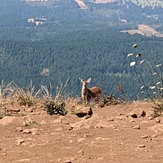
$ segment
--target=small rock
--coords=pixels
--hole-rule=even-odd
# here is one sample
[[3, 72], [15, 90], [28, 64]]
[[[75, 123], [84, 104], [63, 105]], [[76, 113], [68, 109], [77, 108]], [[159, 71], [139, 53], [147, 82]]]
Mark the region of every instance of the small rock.
[[140, 148], [144, 148], [146, 146], [142, 144], [137, 146]]
[[105, 121], [100, 121], [93, 127], [98, 128], [111, 128], [116, 129], [117, 127], [113, 124], [109, 124]]
[[146, 124], [150, 122], [144, 120], [144, 121], [141, 122], [141, 124]]
[[127, 115], [129, 117], [136, 118], [145, 117], [146, 116], [146, 112], [144, 110], [140, 109], [136, 109], [134, 110]]
[[155, 134], [150, 136], [152, 137], [150, 138], [156, 138], [158, 136]]
[[150, 127], [147, 129], [153, 130], [156, 134], [160, 132], [161, 133], [163, 133], [163, 124], [158, 124], [156, 125], [155, 125], [151, 127]]
[[65, 122], [66, 126], [67, 125], [71, 124], [69, 122]]
[[25, 163], [30, 162], [32, 161], [29, 159], [23, 159], [15, 161], [15, 162], [19, 163], [17, 162], [21, 162], [24, 163], [25, 161]]
[[73, 142], [72, 138], [69, 142], [69, 143], [73, 143]]
[[31, 130], [30, 129], [26, 129], [22, 131], [24, 132], [23, 133], [27, 134], [31, 133]]
[[57, 119], [54, 120], [53, 123], [62, 123], [62, 120], [57, 118]]
[[28, 143], [22, 143], [22, 146], [27, 146]]
[[122, 120], [126, 118], [127, 117], [120, 115], [122, 116], [117, 116], [116, 118], [120, 120]]
[[32, 112], [36, 109], [32, 108], [28, 107], [30, 108], [25, 108], [25, 111], [30, 112]]
[[44, 120], [43, 120], [39, 123], [41, 124], [45, 124], [48, 123]]
[[91, 107], [84, 107], [86, 108], [82, 108], [76, 111], [76, 116], [80, 118], [85, 117], [86, 119], [90, 118], [93, 114], [93, 111]]
[[82, 150], [78, 151], [78, 154], [83, 155], [84, 155], [84, 151], [81, 149]]
[[23, 131], [21, 127], [17, 127], [15, 131], [18, 132], [22, 132]]
[[18, 119], [17, 117], [7, 116], [6, 116], [2, 119], [0, 119], [0, 125], [4, 125], [2, 126], [12, 123], [13, 120]]
[[137, 125], [132, 128], [134, 129], [140, 129], [140, 125]]
[[61, 162], [61, 158], [58, 158], [57, 162]]
[[73, 162], [69, 160], [65, 160], [67, 161], [64, 161], [64, 163], [71, 163]]
[[84, 138], [88, 137], [88, 134], [84, 134], [83, 136]]
[[39, 135], [38, 131], [34, 131], [33, 130], [32, 135]]
[[148, 120], [153, 120], [153, 117], [149, 117]]
[[65, 163], [72, 163], [73, 160], [74, 162], [75, 158], [73, 157], [68, 157], [70, 158], [66, 158], [64, 162]]
[[102, 161], [104, 158], [105, 157], [99, 157], [96, 159]]
[[20, 109], [18, 108], [15, 108], [11, 109], [7, 109], [7, 112], [12, 113], [16, 113], [20, 112]]
[[130, 122], [135, 122], [135, 120], [133, 119], [131, 119]]
[[16, 140], [17, 144], [15, 145], [22, 145], [20, 144], [24, 143], [24, 139], [18, 139]]
[[155, 120], [156, 123], [160, 123], [162, 121], [158, 118], [156, 119]]
[[102, 141], [110, 140], [110, 138], [109, 138], [98, 137], [94, 139], [98, 141], [104, 140]]
[[140, 137], [143, 139], [150, 137], [147, 135], [145, 135]]
[[85, 140], [85, 138], [81, 138], [77, 140], [77, 142], [81, 142]]
[[7, 156], [7, 153], [5, 152], [1, 153], [0, 154], [2, 156]]
[[112, 118], [107, 118], [108, 121], [114, 121], [114, 119]]
[[56, 128], [58, 129], [55, 129], [55, 131], [62, 131], [64, 129], [60, 128]]
[[30, 115], [28, 115], [22, 118], [23, 127], [24, 126], [29, 126], [31, 123], [32, 121], [32, 117], [31, 119]]

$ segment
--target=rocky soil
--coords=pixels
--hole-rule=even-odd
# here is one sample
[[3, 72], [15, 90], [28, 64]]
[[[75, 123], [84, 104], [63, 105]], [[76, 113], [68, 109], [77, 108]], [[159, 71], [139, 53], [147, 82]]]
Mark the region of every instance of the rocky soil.
[[26, 107], [12, 108], [15, 111], [14, 116], [6, 116], [0, 120], [0, 163], [132, 163], [163, 163], [163, 117], [159, 117], [154, 119], [150, 118], [153, 111], [152, 103], [136, 101], [131, 103], [114, 105], [115, 106], [108, 106], [101, 108], [95, 106], [91, 107], [93, 112], [90, 112], [90, 107], [86, 107], [82, 105], [73, 106], [73, 112], [70, 108], [72, 107], [70, 104], [68, 113], [66, 116], [50, 115], [41, 107], [36, 107], [35, 109]]

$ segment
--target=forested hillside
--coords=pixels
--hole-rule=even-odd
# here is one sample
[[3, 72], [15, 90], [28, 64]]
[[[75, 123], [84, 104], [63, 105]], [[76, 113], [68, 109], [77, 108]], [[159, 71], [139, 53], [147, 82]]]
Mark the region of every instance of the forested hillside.
[[51, 83], [54, 88], [60, 85], [61, 81], [64, 85], [68, 79], [67, 93], [71, 93], [74, 95], [79, 95], [81, 87], [79, 80], [79, 77], [85, 78], [92, 77], [92, 81], [89, 86], [92, 86], [98, 84], [103, 88], [105, 94], [116, 94], [115, 86], [120, 85], [125, 88], [124, 89], [126, 97], [137, 97], [140, 93], [138, 80], [133, 76], [133, 72], [129, 65], [130, 61], [127, 57], [128, 53], [134, 52], [132, 45], [135, 43], [139, 44], [139, 49], [135, 52], [140, 52], [154, 64], [156, 61], [156, 55], [162, 63], [163, 59], [162, 57], [163, 49], [163, 43], [161, 38], [151, 37], [145, 37], [138, 35], [131, 35], [118, 32], [114, 30], [102, 30], [97, 31], [89, 31], [73, 32], [65, 34], [58, 34], [51, 36], [47, 35], [40, 41], [5, 41], [7, 42], [1, 41], [0, 45], [1, 61], [0, 69], [1, 69], [0, 79], [8, 83], [12, 81], [23, 87], [28, 86], [31, 80], [35, 86], [39, 88], [39, 84], [49, 85]]
[[[124, 98], [132, 98], [137, 99], [140, 95], [140, 87], [139, 83], [134, 75], [132, 67], [129, 66], [130, 60], [126, 57], [130, 53], [140, 53], [146, 57], [154, 66], [158, 60], [163, 63], [163, 39], [156, 37], [147, 37], [136, 34], [132, 35], [120, 32], [125, 29], [130, 29], [137, 28], [138, 24], [144, 23], [149, 24], [156, 30], [162, 31], [162, 8], [158, 8], [154, 10], [150, 8], [144, 8], [128, 1], [127, 4], [120, 3], [102, 4], [97, 4], [86, 1], [85, 2], [90, 8], [82, 10], [74, 1], [52, 1], [48, 4], [45, 2], [39, 3], [27, 3], [17, 0], [14, 1], [2, 0], [0, 8], [0, 67], [1, 71], [0, 76], [0, 80], [7, 84], [13, 81], [21, 87], [26, 88], [32, 81], [36, 88], [40, 88], [40, 84], [48, 85], [52, 85], [54, 94], [57, 87], [61, 87], [61, 83], [66, 84], [67, 80], [68, 82], [65, 89], [66, 93], [75, 96], [80, 94], [81, 84], [78, 77], [81, 77], [85, 79], [91, 77], [92, 79], [90, 86], [99, 85], [103, 88], [105, 95], [113, 94], [120, 97], [120, 91], [115, 89], [119, 85], [123, 90], [123, 94]], [[152, 83], [147, 76], [146, 72], [141, 71], [148, 84]], [[137, 49], [132, 48], [135, 43], [139, 45]]]

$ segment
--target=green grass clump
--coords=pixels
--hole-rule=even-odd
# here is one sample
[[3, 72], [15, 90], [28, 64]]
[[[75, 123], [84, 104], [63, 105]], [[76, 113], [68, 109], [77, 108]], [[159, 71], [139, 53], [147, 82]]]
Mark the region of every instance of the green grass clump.
[[18, 101], [20, 105], [29, 106], [29, 107], [33, 105], [33, 99], [31, 99], [31, 96], [29, 96], [21, 94], [18, 98]]
[[47, 114], [51, 115], [55, 114], [64, 116], [68, 113], [67, 112], [65, 108], [65, 104], [66, 103], [62, 102], [61, 103], [54, 100], [50, 100], [52, 101], [47, 101], [44, 105], [45, 109], [47, 112]]
[[163, 113], [163, 103], [161, 103], [155, 106], [154, 107], [154, 111], [152, 115], [151, 114], [152, 118], [155, 118], [159, 116]]

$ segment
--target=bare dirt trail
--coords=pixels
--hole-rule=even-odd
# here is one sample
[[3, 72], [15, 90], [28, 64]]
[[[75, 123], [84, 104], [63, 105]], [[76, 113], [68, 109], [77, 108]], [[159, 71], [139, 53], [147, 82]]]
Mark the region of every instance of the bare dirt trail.
[[[14, 116], [5, 117], [0, 120], [0, 133], [1, 137], [0, 142], [0, 163], [51, 163], [108, 163], [163, 163], [163, 116], [155, 119], [151, 119], [150, 116], [153, 110], [152, 105], [146, 102], [134, 102], [129, 104], [111, 106], [107, 106], [103, 108], [92, 107], [94, 113], [89, 117], [82, 117], [80, 118], [70, 112], [65, 116], [51, 115], [53, 116], [48, 115], [41, 107], [32, 112], [28, 112], [27, 116], [13, 117]], [[76, 110], [86, 110], [85, 106], [76, 106]]]

